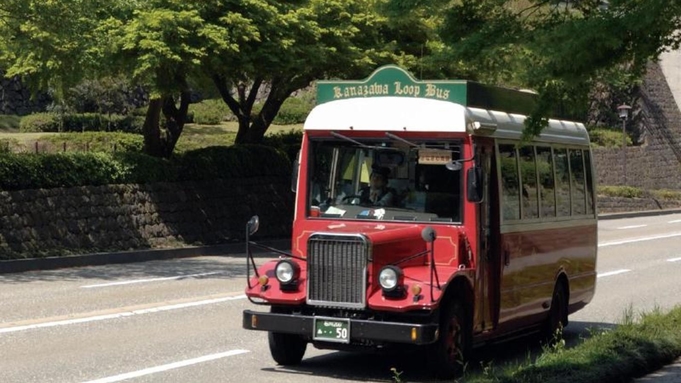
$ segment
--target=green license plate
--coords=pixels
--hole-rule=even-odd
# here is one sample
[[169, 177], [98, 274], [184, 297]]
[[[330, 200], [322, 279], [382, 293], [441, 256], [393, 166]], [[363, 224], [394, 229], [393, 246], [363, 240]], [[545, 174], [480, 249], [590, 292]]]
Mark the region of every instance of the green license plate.
[[346, 319], [326, 318], [314, 318], [314, 326], [313, 339], [332, 342], [349, 343], [350, 341], [350, 321]]

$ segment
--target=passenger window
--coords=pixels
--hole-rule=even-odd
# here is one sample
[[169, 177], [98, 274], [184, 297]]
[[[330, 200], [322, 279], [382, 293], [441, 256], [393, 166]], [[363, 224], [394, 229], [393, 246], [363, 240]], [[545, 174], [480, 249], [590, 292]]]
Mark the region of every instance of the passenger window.
[[558, 217], [569, 217], [571, 213], [570, 183], [569, 170], [569, 165], [567, 153], [567, 149], [562, 149], [554, 148], [555, 178], [556, 201], [557, 213]]
[[585, 200], [586, 196], [584, 166], [583, 158], [581, 150], [569, 150], [571, 176], [572, 182], [571, 188], [572, 202], [572, 215], [582, 215], [586, 214]]
[[552, 152], [550, 147], [541, 147], [536, 147], [537, 157], [537, 170], [539, 179], [539, 183], [541, 215], [543, 217], [556, 217], [556, 206], [555, 189]]
[[522, 218], [524, 219], [539, 218], [538, 202], [538, 196], [537, 179], [535, 157], [534, 146], [526, 146], [519, 149], [519, 158], [521, 177], [522, 182], [521, 187], [523, 214]]
[[516, 151], [514, 145], [502, 144], [498, 146], [500, 163], [502, 207], [503, 217], [504, 221], [513, 220], [518, 220], [520, 217], [520, 201], [518, 176], [517, 157]]
[[594, 206], [594, 197], [593, 199], [594, 192], [594, 188], [591, 159], [590, 151], [584, 149], [584, 158], [586, 178], [586, 185], [587, 193], [586, 191], [587, 203], [586, 207], [588, 215], [593, 215], [595, 211]]

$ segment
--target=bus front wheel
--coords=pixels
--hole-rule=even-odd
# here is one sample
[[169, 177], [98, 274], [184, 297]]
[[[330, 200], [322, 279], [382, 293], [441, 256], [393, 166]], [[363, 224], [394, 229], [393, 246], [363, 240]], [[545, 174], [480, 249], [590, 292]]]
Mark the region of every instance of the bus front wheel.
[[458, 377], [463, 374], [466, 358], [469, 354], [471, 342], [470, 319], [464, 306], [457, 300], [452, 300], [441, 309], [439, 332], [438, 340], [430, 346], [428, 361], [430, 365], [430, 369], [438, 379], [450, 379]]
[[291, 365], [295, 365], [300, 363], [306, 350], [307, 345], [307, 341], [298, 335], [291, 334], [268, 332], [268, 338], [270, 351], [273, 358], [277, 363], [284, 366]]
[[567, 324], [567, 314], [568, 310], [567, 305], [567, 293], [563, 283], [558, 282], [555, 287], [553, 294], [548, 318], [545, 324], [544, 335], [547, 342], [552, 343], [556, 342], [562, 335], [562, 330]]

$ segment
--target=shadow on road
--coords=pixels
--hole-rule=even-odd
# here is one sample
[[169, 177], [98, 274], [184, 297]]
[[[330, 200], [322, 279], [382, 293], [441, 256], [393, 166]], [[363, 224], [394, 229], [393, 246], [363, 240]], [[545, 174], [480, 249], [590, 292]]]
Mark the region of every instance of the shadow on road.
[[[0, 283], [14, 283], [78, 281], [99, 280], [109, 281], [143, 279], [173, 277], [184, 275], [215, 273], [200, 278], [226, 279], [233, 278], [243, 278], [245, 285], [246, 275], [246, 255], [231, 257], [210, 256], [121, 264], [114, 264], [102, 266], [91, 266], [7, 274], [0, 274]], [[256, 260], [257, 264], [265, 262], [269, 258], [260, 258]]]
[[[410, 382], [436, 382], [426, 368], [426, 356], [422, 349], [403, 349], [378, 352], [353, 353], [341, 352], [306, 358], [297, 366], [270, 368], [264, 368], [263, 371], [287, 374], [311, 375], [341, 380], [385, 382], [394, 381], [394, 374], [390, 369], [395, 368], [397, 372], [401, 372], [400, 380]], [[510, 341], [485, 345], [475, 349], [466, 369], [466, 375], [480, 375], [488, 371], [500, 371], [533, 361], [542, 353], [543, 348], [539, 336], [530, 335]], [[610, 323], [572, 322], [563, 333], [567, 348], [576, 346], [599, 330], [611, 329], [616, 326]]]

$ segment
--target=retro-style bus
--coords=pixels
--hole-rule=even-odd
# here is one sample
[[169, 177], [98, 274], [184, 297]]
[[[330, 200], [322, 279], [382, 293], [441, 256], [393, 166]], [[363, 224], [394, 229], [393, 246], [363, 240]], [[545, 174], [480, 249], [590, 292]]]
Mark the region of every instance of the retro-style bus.
[[[243, 328], [267, 331], [272, 358], [281, 365], [299, 364], [309, 343], [319, 348], [348, 349], [402, 344], [422, 346], [427, 352], [431, 370], [439, 377], [452, 377], [462, 372], [462, 362], [474, 346], [524, 333], [542, 331], [548, 336], [568, 323], [568, 315], [587, 305], [594, 295], [596, 282], [597, 234], [594, 169], [587, 131], [581, 123], [552, 118], [545, 129], [531, 140], [521, 140], [525, 121], [536, 95], [529, 93], [464, 81], [419, 81], [398, 66], [384, 66], [362, 81], [319, 82], [317, 104], [306, 119], [300, 154], [294, 170], [296, 201], [290, 252], [279, 251], [280, 257], [257, 268], [251, 255], [246, 295], [252, 302], [269, 306], [269, 310], [244, 310]], [[391, 196], [389, 203], [378, 206], [365, 195], [379, 170]], [[259, 223], [256, 216], [246, 225], [251, 235]]]

